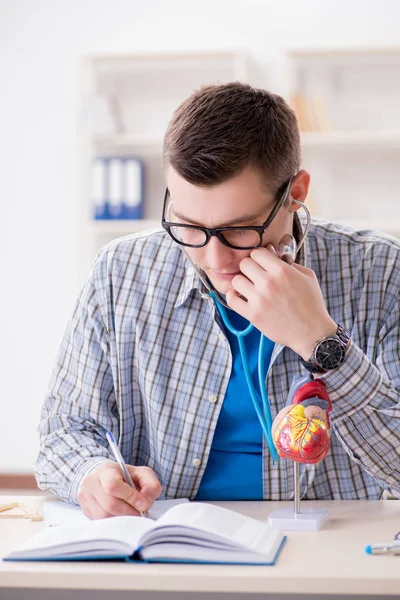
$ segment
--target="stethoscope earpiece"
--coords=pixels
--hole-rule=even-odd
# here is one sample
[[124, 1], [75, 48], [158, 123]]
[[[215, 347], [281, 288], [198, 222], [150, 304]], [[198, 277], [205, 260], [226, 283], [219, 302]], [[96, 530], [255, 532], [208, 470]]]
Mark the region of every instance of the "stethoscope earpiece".
[[296, 241], [294, 237], [289, 234], [285, 234], [281, 239], [278, 245], [275, 250], [277, 255], [280, 259], [288, 264], [293, 264], [296, 258], [298, 250], [298, 246]]

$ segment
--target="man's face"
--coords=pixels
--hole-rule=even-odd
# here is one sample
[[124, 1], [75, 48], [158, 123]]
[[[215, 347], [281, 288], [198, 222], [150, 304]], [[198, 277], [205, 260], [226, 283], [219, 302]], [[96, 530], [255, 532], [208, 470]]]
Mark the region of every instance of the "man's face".
[[[245, 169], [242, 173], [221, 184], [213, 186], [196, 186], [187, 182], [170, 167], [167, 174], [167, 183], [173, 205], [173, 209], [177, 222], [214, 228], [229, 226], [261, 226], [266, 220], [276, 201], [272, 194], [266, 191], [258, 172], [250, 168]], [[250, 255], [251, 250], [238, 250], [225, 246], [214, 235], [203, 248], [185, 248], [189, 255], [206, 274], [219, 293], [226, 294], [231, 288], [231, 280], [240, 273], [240, 261]], [[263, 246], [270, 242], [276, 247], [284, 234], [292, 233], [293, 221], [293, 213], [283, 206], [263, 237]]]

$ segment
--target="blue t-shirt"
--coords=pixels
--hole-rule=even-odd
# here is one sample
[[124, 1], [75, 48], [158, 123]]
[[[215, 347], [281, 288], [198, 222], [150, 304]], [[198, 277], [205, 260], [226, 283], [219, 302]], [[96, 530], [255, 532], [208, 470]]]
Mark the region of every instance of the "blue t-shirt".
[[[206, 469], [196, 496], [196, 500], [262, 500], [262, 430], [249, 393], [242, 364], [237, 337], [226, 330], [232, 353], [232, 371], [227, 390], [216, 428]], [[244, 339], [255, 389], [259, 391], [258, 376], [258, 361], [260, 333], [255, 327]], [[234, 328], [242, 331], [249, 325], [248, 321], [230, 309], [227, 314]], [[274, 343], [267, 339], [264, 345], [266, 370], [269, 365]]]

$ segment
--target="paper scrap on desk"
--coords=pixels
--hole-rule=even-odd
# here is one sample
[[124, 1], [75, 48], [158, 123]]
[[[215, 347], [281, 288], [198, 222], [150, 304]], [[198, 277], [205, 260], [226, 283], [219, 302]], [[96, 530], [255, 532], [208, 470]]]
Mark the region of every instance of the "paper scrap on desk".
[[[43, 501], [43, 515], [45, 526], [51, 526], [77, 524], [87, 522], [91, 519], [85, 516], [79, 506], [56, 500]], [[160, 500], [155, 502], [149, 512], [149, 517], [154, 520], [156, 520], [162, 516], [168, 509], [178, 504], [189, 502], [189, 499], [174, 499], [170, 500]]]
[[45, 526], [53, 526], [62, 525], [77, 524], [89, 521], [89, 518], [84, 515], [80, 507], [80, 506], [75, 505], [61, 501], [43, 501], [43, 515]]

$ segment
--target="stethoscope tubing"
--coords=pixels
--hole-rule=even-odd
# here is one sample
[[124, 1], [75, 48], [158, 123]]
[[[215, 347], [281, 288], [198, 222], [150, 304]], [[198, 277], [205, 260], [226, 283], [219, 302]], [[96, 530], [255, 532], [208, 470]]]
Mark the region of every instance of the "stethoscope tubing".
[[[241, 358], [249, 393], [264, 435], [266, 439], [272, 459], [277, 462], [279, 458], [272, 436], [272, 417], [270, 405], [267, 394], [265, 379], [266, 375], [264, 349], [266, 337], [261, 333], [260, 338], [258, 361], [258, 379], [261, 397], [261, 403], [255, 389], [251, 375], [244, 339], [255, 327], [250, 323], [244, 330], [238, 330], [232, 326], [226, 311], [229, 307], [212, 284], [203, 274], [193, 259], [192, 259], [183, 246], [179, 246], [182, 252], [192, 265], [203, 284], [209, 292], [210, 297], [214, 300], [216, 307], [220, 314], [225, 326], [238, 340]], [[311, 219], [311, 215], [306, 205], [298, 200], [291, 200], [299, 205], [306, 212], [306, 223], [304, 227], [302, 238], [297, 245], [295, 253], [291, 258], [290, 263], [294, 262], [298, 252], [302, 246], [308, 233]]]
[[267, 443], [273, 460], [277, 461], [279, 457], [272, 438], [272, 418], [271, 411], [263, 379], [265, 371], [265, 357], [264, 355], [265, 337], [262, 333], [260, 339], [258, 359], [258, 378], [262, 403], [262, 407], [258, 397], [252, 378], [250, 370], [247, 352], [244, 339], [255, 327], [250, 323], [244, 330], [239, 330], [233, 327], [224, 306], [220, 304], [213, 291], [209, 293], [215, 302], [224, 324], [231, 333], [237, 337], [238, 341], [242, 364], [250, 396]]

